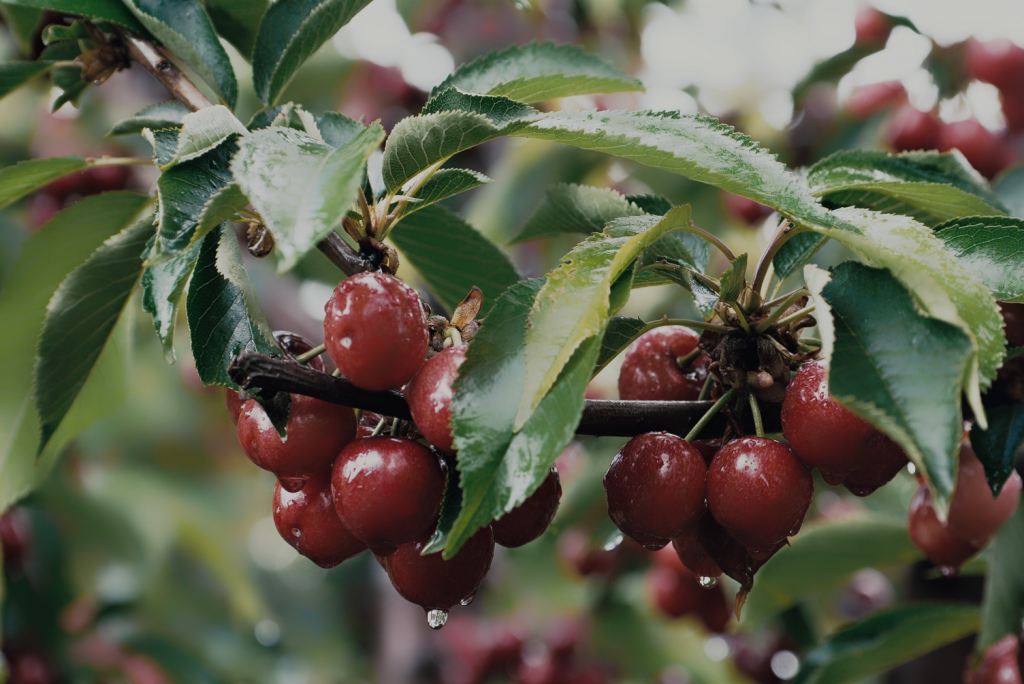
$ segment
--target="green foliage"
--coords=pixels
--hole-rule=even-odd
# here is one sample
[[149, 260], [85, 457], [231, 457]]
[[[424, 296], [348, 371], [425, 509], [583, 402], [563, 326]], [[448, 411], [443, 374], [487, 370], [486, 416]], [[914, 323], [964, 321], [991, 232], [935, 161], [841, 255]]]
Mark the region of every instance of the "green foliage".
[[153, 159], [157, 166], [163, 166], [170, 163], [173, 159], [177, 150], [180, 127], [153, 130], [149, 129], [143, 129], [143, 136], [151, 145], [153, 149]]
[[810, 232], [806, 232], [797, 234], [784, 243], [773, 258], [773, 266], [777, 277], [780, 281], [788, 278], [802, 268], [824, 245], [829, 239], [825, 236]]
[[316, 124], [324, 142], [336, 148], [343, 147], [353, 140], [365, 128], [362, 123], [337, 112], [326, 112], [316, 119]]
[[217, 32], [238, 49], [241, 54], [248, 59], [252, 53], [260, 20], [268, 7], [268, 0], [205, 0], [205, 6], [208, 14]]
[[990, 571], [985, 583], [981, 627], [975, 647], [979, 653], [1006, 635], [1019, 633], [1021, 621], [1024, 616], [1024, 573], [1020, 572], [1024, 564], [1024, 509], [1019, 504], [1016, 511], [997, 533], [991, 546]]
[[524, 45], [513, 45], [500, 52], [496, 51], [463, 65], [432, 91], [432, 96], [452, 87], [468, 93], [502, 96], [524, 102], [539, 102], [553, 98], [594, 93], [606, 93], [643, 90], [641, 82], [617, 70], [599, 58], [574, 45], [534, 42]]
[[196, 241], [175, 257], [156, 265], [148, 266], [143, 273], [141, 284], [143, 294], [142, 305], [144, 310], [151, 314], [155, 330], [162, 343], [165, 359], [169, 363], [173, 363], [175, 359], [173, 340], [180, 302], [199, 255], [201, 241]]
[[411, 201], [399, 217], [404, 217], [437, 202], [460, 193], [485, 184], [491, 182], [491, 179], [484, 175], [468, 169], [442, 169], [433, 174], [423, 185], [416, 194], [416, 201]]
[[159, 163], [164, 171], [177, 164], [200, 157], [219, 146], [234, 135], [244, 136], [249, 132], [234, 115], [223, 105], [216, 105], [182, 116], [181, 127], [176, 136], [176, 143], [170, 160]]
[[936, 234], [950, 252], [956, 256], [962, 265], [990, 289], [997, 300], [1007, 302], [1024, 302], [1024, 220], [995, 216], [976, 216], [947, 221], [936, 228]]
[[84, 158], [74, 156], [26, 160], [0, 170], [0, 208], [66, 175], [87, 168], [88, 164]]
[[593, 373], [595, 375], [623, 351], [646, 330], [647, 324], [640, 318], [613, 317], [608, 319], [607, 325]]
[[720, 290], [718, 298], [722, 302], [731, 304], [736, 303], [741, 293], [745, 279], [747, 264], [747, 254], [740, 254], [736, 259], [731, 262], [729, 268], [720, 276]]
[[1014, 471], [1016, 455], [1024, 444], [1024, 402], [1011, 405], [988, 408], [989, 425], [987, 430], [973, 429], [971, 435], [971, 445], [985, 469], [986, 477], [994, 496], [998, 495], [1006, 481]]
[[103, 20], [123, 27], [143, 36], [149, 35], [146, 29], [120, 1], [116, 0], [3, 0], [4, 4], [8, 4], [53, 11]]
[[1010, 215], [1019, 218], [1024, 218], [1024, 164], [1018, 163], [1002, 173], [993, 183], [993, 189], [1007, 209]]
[[35, 50], [35, 40], [44, 18], [44, 11], [38, 8], [21, 6], [12, 4], [0, 3], [0, 16], [9, 29], [22, 54], [28, 56], [32, 56]]
[[462, 507], [463, 494], [460, 484], [460, 477], [455, 456], [444, 456], [446, 467], [446, 483], [437, 528], [432, 538], [423, 550], [424, 554], [436, 553], [443, 550], [448, 540], [448, 534], [460, 514]]
[[48, 72], [52, 67], [53, 63], [48, 61], [35, 61], [33, 62], [0, 62], [0, 98], [5, 96], [38, 75]]
[[269, 6], [260, 23], [252, 52], [253, 78], [257, 96], [266, 104], [270, 105], [275, 103], [287, 83], [302, 64], [321, 46], [345, 25], [368, 4], [370, 0], [280, 0]]
[[617, 218], [643, 215], [644, 210], [613, 189], [566, 183], [559, 183], [548, 188], [545, 192], [545, 198], [517, 235], [511, 240], [511, 244], [568, 233], [578, 233], [589, 234], [603, 231], [606, 224]]
[[118, 122], [114, 125], [108, 135], [113, 136], [133, 134], [141, 134], [145, 127], [154, 130], [181, 126], [183, 117], [190, 113], [190, 109], [177, 100], [174, 100], [147, 106], [134, 115]]

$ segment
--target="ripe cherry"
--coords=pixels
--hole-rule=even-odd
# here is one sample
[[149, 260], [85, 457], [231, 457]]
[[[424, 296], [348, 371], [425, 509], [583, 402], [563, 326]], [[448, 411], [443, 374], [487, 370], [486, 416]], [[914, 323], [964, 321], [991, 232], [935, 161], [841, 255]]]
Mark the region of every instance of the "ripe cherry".
[[237, 426], [243, 403], [238, 391], [226, 387], [225, 392], [226, 405], [228, 412], [233, 424]]
[[861, 86], [854, 89], [846, 106], [852, 115], [859, 119], [864, 119], [885, 108], [893, 107], [906, 101], [906, 92], [900, 81], [888, 81]]
[[722, 204], [725, 213], [748, 225], [759, 224], [772, 213], [773, 209], [745, 197], [727, 192], [722, 192]]
[[453, 453], [453, 441], [450, 405], [453, 397], [451, 385], [457, 375], [458, 369], [465, 360], [465, 347], [453, 347], [440, 352], [427, 360], [405, 388], [405, 394], [413, 420], [425, 438], [440, 450], [449, 453]]
[[1020, 88], [1002, 92], [1002, 110], [1009, 130], [1016, 133], [1024, 130], [1024, 90]]
[[944, 576], [952, 576], [957, 573], [961, 565], [981, 549], [953, 533], [948, 526], [942, 523], [939, 519], [933, 505], [930, 490], [926, 484], [922, 484], [912, 500], [908, 513], [908, 532], [911, 539], [939, 569]]
[[[287, 359], [293, 360], [297, 357], [310, 351], [316, 346], [306, 338], [296, 333], [280, 330], [273, 333], [276, 341]], [[308, 361], [306, 365], [311, 368], [320, 372], [325, 372], [325, 366], [322, 356], [316, 356]]]
[[288, 491], [297, 491], [305, 480], [317, 473], [328, 471], [339, 451], [355, 437], [356, 427], [354, 412], [350, 408], [293, 393], [287, 427], [287, 441], [282, 441], [262, 406], [254, 398], [244, 402], [238, 421], [237, 432], [240, 443], [251, 460], [259, 467], [274, 473]]
[[1024, 82], [1024, 49], [1005, 37], [985, 42], [969, 39], [966, 46], [965, 60], [968, 72], [975, 79], [992, 84], [1005, 93], [1019, 88]]
[[365, 542], [377, 556], [388, 556], [399, 546], [416, 540], [425, 530], [432, 530], [441, 506], [445, 484], [445, 477], [439, 458], [422, 444], [407, 439], [376, 437], [356, 440], [342, 450], [334, 464], [332, 479], [333, 498], [338, 515], [353, 535]]
[[994, 134], [973, 118], [967, 120], [944, 124], [939, 128], [938, 149], [944, 152], [957, 148], [977, 171], [990, 180], [1010, 162], [1009, 150], [1005, 140]]
[[553, 466], [544, 481], [522, 504], [492, 523], [496, 543], [507, 548], [515, 548], [520, 547], [540, 537], [548, 527], [555, 516], [562, 492], [557, 469]]
[[681, 571], [665, 565], [654, 565], [647, 575], [648, 589], [652, 603], [661, 612], [671, 618], [679, 618], [697, 608], [704, 592], [691, 573], [685, 569]]
[[626, 352], [618, 380], [620, 398], [626, 400], [688, 401], [697, 399], [708, 375], [709, 357], [702, 352], [682, 368], [677, 361], [692, 353], [697, 347], [699, 336], [690, 329], [679, 326], [664, 326], [645, 333]]
[[746, 437], [730, 441], [718, 452], [708, 472], [707, 485], [707, 502], [712, 515], [731, 535], [745, 546], [753, 558], [763, 558], [771, 554], [777, 545], [797, 532], [809, 507], [813, 490], [811, 473], [789, 448], [777, 441], [759, 437]]
[[[873, 426], [833, 399], [829, 394], [825, 365], [816, 361], [804, 364], [787, 387], [781, 413], [783, 432], [793, 453], [810, 468], [817, 468], [826, 482], [833, 486], [841, 484], [851, 471], [871, 465], [856, 478], [857, 488], [863, 490], [888, 473], [890, 477], [878, 485], [888, 482], [907, 462], [898, 446]], [[893, 472], [888, 468], [894, 452], [897, 462], [901, 456], [903, 460]]]
[[723, 571], [704, 547], [699, 538], [700, 532], [700, 520], [688, 526], [684, 532], [673, 540], [672, 545], [679, 559], [693, 574], [699, 578], [702, 585], [712, 586], [720, 577]]
[[700, 439], [694, 440], [690, 443], [701, 455], [704, 460], [706, 465], [710, 466], [714, 456], [722, 446], [722, 441], [719, 437], [712, 439]]
[[940, 122], [929, 112], [923, 112], [908, 104], [904, 104], [894, 113], [886, 126], [885, 139], [889, 146], [898, 151], [927, 150], [935, 149], [938, 145]]
[[421, 302], [415, 290], [392, 276], [379, 272], [365, 272], [350, 277], [338, 285], [325, 308], [326, 316], [324, 323], [325, 343], [328, 352], [344, 376], [358, 387], [371, 390], [399, 389], [413, 376], [423, 363], [428, 348], [428, 333]]
[[414, 541], [399, 546], [395, 552], [383, 559], [383, 564], [395, 588], [406, 600], [421, 606], [433, 620], [430, 626], [435, 627], [435, 620], [441, 623], [434, 628], [439, 628], [448, 617], [444, 615], [430, 616], [432, 611], [441, 611], [445, 613], [453, 606], [474, 595], [487, 575], [494, 553], [493, 534], [489, 526], [481, 529], [467, 541], [455, 556], [446, 561], [439, 552], [423, 556], [421, 552], [433, 536], [433, 530], [429, 529]]
[[881, 440], [869, 441], [868, 453], [862, 465], [850, 471], [843, 480], [843, 484], [850, 492], [859, 497], [864, 497], [869, 495], [892, 480], [907, 464], [909, 460], [901, 447], [888, 437], [879, 433]]
[[2, 548], [2, 563], [8, 570], [21, 565], [24, 561], [31, 546], [33, 535], [32, 521], [25, 509], [18, 507], [13, 507], [0, 517], [0, 548]]
[[1018, 662], [1019, 639], [1017, 634], [1008, 634], [998, 641], [991, 645], [983, 652], [980, 663], [972, 669], [974, 658], [973, 654], [968, 656], [963, 681], [969, 684], [1021, 684], [1021, 675]]
[[688, 525], [698, 520], [703, 510], [707, 469], [699, 452], [683, 439], [669, 433], [660, 432], [639, 435], [626, 444], [615, 457], [604, 478], [610, 518], [623, 533], [649, 550], [658, 550], [683, 533]]
[[275, 486], [273, 501], [273, 518], [280, 536], [301, 554], [321, 567], [332, 568], [366, 550], [366, 544], [354, 537], [342, 523], [334, 507], [329, 473], [318, 473], [309, 479], [300, 491], [292, 493], [284, 489], [279, 482]]
[[608, 549], [592, 546], [589, 534], [582, 529], [571, 529], [560, 535], [557, 546], [558, 558], [563, 565], [574, 574], [585, 577], [592, 574], [601, 575], [607, 575], [616, 569], [622, 556], [622, 544]]
[[883, 44], [887, 41], [892, 29], [892, 24], [882, 12], [872, 7], [867, 7], [858, 12], [855, 20], [856, 44], [860, 45], [873, 44]]
[[1003, 486], [998, 497], [994, 497], [987, 481], [983, 466], [969, 445], [963, 444], [960, 451], [957, 479], [949, 509], [948, 526], [953, 533], [979, 547], [985, 544], [1016, 510], [1020, 497], [1022, 482], [1018, 474], [1013, 471]]

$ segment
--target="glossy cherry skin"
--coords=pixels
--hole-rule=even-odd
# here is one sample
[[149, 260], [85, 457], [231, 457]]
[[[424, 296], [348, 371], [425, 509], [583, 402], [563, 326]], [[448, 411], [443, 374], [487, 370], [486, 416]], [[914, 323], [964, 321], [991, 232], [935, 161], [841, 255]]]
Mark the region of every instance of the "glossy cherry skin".
[[933, 505], [930, 490], [926, 484], [922, 484], [912, 500], [908, 513], [908, 534], [913, 542], [939, 569], [944, 576], [954, 576], [965, 562], [979, 551], [979, 547], [958, 536], [939, 520]]
[[225, 393], [226, 407], [233, 424], [237, 426], [243, 403], [244, 403], [239, 396], [239, 392], [230, 388], [226, 388]]
[[649, 550], [660, 549], [682, 533], [688, 525], [698, 520], [703, 510], [707, 469], [700, 453], [684, 440], [668, 433], [659, 432], [640, 435], [632, 439], [620, 450], [611, 464], [604, 478], [610, 518], [624, 534]]
[[323, 568], [332, 568], [366, 550], [367, 546], [348, 531], [339, 518], [333, 504], [329, 472], [318, 474], [310, 478], [298, 492], [289, 492], [276, 482], [273, 499], [273, 518], [280, 536], [301, 554]]
[[679, 326], [664, 326], [645, 333], [627, 350], [618, 378], [618, 387], [620, 398], [626, 400], [687, 401], [697, 399], [708, 375], [709, 357], [702, 353], [687, 365], [685, 370], [678, 366], [676, 359], [687, 355], [697, 347], [699, 336], [690, 329]]
[[562, 491], [557, 469], [552, 467], [548, 475], [538, 488], [519, 506], [492, 523], [492, 527], [496, 543], [507, 548], [518, 548], [540, 537], [548, 527], [556, 514]]
[[416, 540], [399, 546], [395, 552], [383, 559], [383, 564], [394, 587], [403, 598], [427, 610], [446, 610], [475, 594], [489, 571], [494, 552], [493, 534], [489, 526], [483, 528], [471, 537], [454, 557], [445, 562], [440, 552], [424, 556], [420, 554], [433, 535], [433, 530], [429, 529]]
[[413, 420], [425, 438], [441, 451], [453, 454], [453, 438], [451, 426], [452, 413], [450, 407], [453, 395], [451, 385], [457, 375], [458, 369], [465, 360], [465, 346], [446, 349], [427, 360], [405, 388], [404, 393], [408, 402]]
[[854, 89], [846, 106], [848, 111], [856, 118], [863, 119], [887, 107], [893, 107], [906, 101], [906, 92], [900, 81], [890, 81], [861, 86]]
[[696, 576], [717, 579], [721, 576], [722, 570], [704, 547], [699, 538], [700, 530], [700, 520], [688, 526], [684, 532], [673, 540], [672, 545], [680, 561], [687, 568]]
[[782, 443], [765, 438], [746, 437], [730, 441], [718, 452], [708, 472], [707, 485], [707, 502], [712, 515], [734, 538], [745, 546], [753, 558], [762, 558], [770, 554], [778, 544], [797, 532], [809, 507], [813, 491], [813, 481], [810, 470]]
[[339, 451], [354, 438], [356, 430], [355, 414], [350, 408], [293, 393], [287, 428], [287, 441], [282, 442], [265, 411], [253, 398], [243, 404], [237, 427], [238, 440], [249, 457], [256, 465], [275, 474], [291, 492], [296, 490], [304, 480], [315, 474], [328, 471]]
[[[293, 360], [297, 357], [310, 351], [316, 346], [306, 338], [296, 333], [280, 330], [273, 332], [276, 341], [287, 359]], [[325, 366], [322, 356], [316, 356], [305, 363], [308, 367], [321, 372], [325, 372]]]
[[862, 465], [850, 471], [843, 480], [843, 484], [850, 492], [859, 497], [864, 497], [869, 495], [892, 480], [908, 464], [909, 460], [901, 447], [885, 435], [879, 433], [880, 439], [869, 440], [870, 447]]
[[1024, 49], [1008, 39], [1001, 38], [985, 42], [969, 39], [966, 44], [965, 59], [968, 72], [975, 79], [995, 85], [1005, 94], [1024, 84]]
[[967, 120], [944, 124], [939, 128], [938, 149], [944, 152], [957, 148], [976, 170], [990, 180], [1009, 163], [1011, 159], [1006, 141], [1002, 139], [973, 118]]
[[379, 272], [364, 272], [350, 277], [339, 284], [325, 307], [326, 314], [324, 325], [326, 349], [343, 375], [356, 386], [370, 390], [399, 389], [417, 372], [424, 361], [429, 341], [422, 305], [415, 290], [392, 276]]
[[887, 41], [892, 29], [892, 25], [882, 12], [872, 7], [866, 7], [857, 14], [855, 21], [856, 41], [857, 45], [874, 44], [883, 44]]
[[[879, 452], [884, 457], [893, 448], [900, 451], [889, 438], [829, 396], [825, 365], [815, 361], [803, 365], [787, 387], [781, 413], [783, 432], [793, 453], [810, 468], [817, 468], [826, 482], [833, 486], [841, 484], [850, 471], [860, 468], [877, 459]], [[868, 480], [866, 471], [859, 480]]]
[[894, 113], [887, 125], [885, 135], [886, 142], [897, 151], [930, 150], [937, 148], [939, 135], [940, 121], [929, 112], [923, 112], [906, 103]]
[[358, 439], [342, 450], [334, 464], [332, 482], [334, 504], [339, 517], [353, 535], [365, 542], [377, 556], [388, 556], [399, 546], [413, 541], [435, 524], [443, 497], [445, 478], [439, 458], [422, 444], [406, 439], [387, 437]]
[[1017, 634], [1009, 634], [988, 647], [983, 653], [981, 659], [976, 668], [972, 669], [974, 658], [974, 654], [968, 655], [963, 681], [969, 684], [1021, 684], [1021, 675], [1018, 662], [1019, 638]]
[[722, 440], [719, 438], [703, 439], [694, 440], [690, 443], [701, 455], [704, 460], [706, 465], [710, 466], [714, 456], [722, 446]]
[[998, 497], [994, 497], [986, 479], [983, 466], [969, 445], [963, 444], [960, 451], [957, 479], [949, 509], [948, 526], [953, 533], [979, 547], [984, 545], [1017, 509], [1022, 483], [1020, 476], [1013, 471], [1003, 486]]

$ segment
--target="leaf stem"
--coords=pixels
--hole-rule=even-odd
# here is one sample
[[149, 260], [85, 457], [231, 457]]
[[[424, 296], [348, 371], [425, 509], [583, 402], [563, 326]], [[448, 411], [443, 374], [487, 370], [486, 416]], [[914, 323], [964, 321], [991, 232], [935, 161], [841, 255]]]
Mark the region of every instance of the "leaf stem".
[[684, 438], [686, 442], [691, 442], [698, 436], [700, 432], [721, 409], [737, 392], [737, 388], [731, 388], [713, 404], [697, 423]]
[[736, 314], [742, 328], [747, 335], [751, 335], [752, 333], [751, 329], [739, 305], [731, 302], [729, 305]]
[[793, 322], [797, 321], [815, 311], [815, 305], [810, 305], [781, 319], [776, 322], [777, 327], [781, 327]]
[[754, 332], [761, 334], [770, 328], [790, 306], [803, 296], [806, 291], [802, 288], [789, 294], [779, 305], [775, 307], [771, 314], [757, 325]]
[[327, 349], [323, 343], [306, 352], [295, 357], [295, 359], [298, 363], [305, 364], [309, 362], [309, 361], [323, 353]]
[[766, 302], [763, 306], [766, 308], [770, 308], [779, 304], [791, 296], [792, 294], [797, 293], [809, 295], [809, 290], [805, 287], [801, 287], [794, 291], [781, 296], [776, 297], [771, 300]]
[[697, 226], [691, 221], [688, 226], [678, 229], [684, 232], [689, 232], [699, 236], [710, 242], [717, 247], [730, 262], [734, 261], [736, 257], [731, 250], [727, 247], [723, 241], [709, 232]]
[[401, 422], [401, 418], [395, 417], [392, 422], [391, 426], [390, 433], [392, 437], [398, 437], [400, 432]]
[[155, 164], [152, 158], [136, 157], [108, 157], [104, 156], [99, 158], [87, 158], [86, 161], [90, 167], [127, 166], [140, 165], [147, 165], [151, 166]]
[[764, 428], [760, 409], [758, 401], [753, 391], [748, 392], [748, 399], [752, 413], [754, 422], [756, 436], [764, 438]]
[[796, 227], [784, 218], [772, 240], [772, 241], [762, 254], [756, 267], [752, 287], [754, 291], [759, 292], [766, 277], [768, 271], [768, 267], [772, 262], [774, 257], [785, 242], [802, 231], [796, 230]]

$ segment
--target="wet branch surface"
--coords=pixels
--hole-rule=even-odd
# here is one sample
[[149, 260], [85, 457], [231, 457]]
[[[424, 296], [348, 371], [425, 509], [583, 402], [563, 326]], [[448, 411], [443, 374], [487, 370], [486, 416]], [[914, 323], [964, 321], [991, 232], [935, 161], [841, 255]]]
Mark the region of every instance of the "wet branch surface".
[[[227, 370], [231, 379], [247, 390], [267, 395], [281, 391], [309, 396], [322, 400], [404, 419], [412, 418], [403, 394], [396, 391], [377, 392], [360, 389], [344, 379], [325, 374], [294, 362], [246, 351], [235, 357]], [[678, 402], [587, 400], [580, 423], [576, 429], [576, 435], [630, 437], [648, 432], [665, 431], [682, 436], [686, 434], [706, 412], [713, 402], [709, 401]], [[780, 432], [779, 404], [763, 404], [762, 415], [766, 432]], [[719, 413], [702, 432], [700, 438], [712, 438], [722, 435], [729, 423], [725, 415]], [[743, 425], [747, 434], [755, 432], [749, 413], [745, 413]]]

